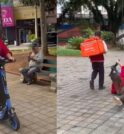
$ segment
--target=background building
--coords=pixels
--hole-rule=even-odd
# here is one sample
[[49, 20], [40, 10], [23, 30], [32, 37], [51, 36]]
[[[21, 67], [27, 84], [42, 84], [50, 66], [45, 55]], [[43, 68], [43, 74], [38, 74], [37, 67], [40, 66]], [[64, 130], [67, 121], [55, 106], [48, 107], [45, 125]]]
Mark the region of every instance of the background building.
[[[25, 6], [18, 0], [11, 0], [11, 2], [10, 2], [12, 6], [13, 14], [14, 25], [12, 26], [5, 26], [3, 29], [5, 37], [9, 42], [9, 44], [14, 44], [15, 41], [18, 46], [19, 44], [29, 42], [28, 35], [30, 34], [34, 34], [35, 38], [41, 37], [40, 36], [40, 32], [41, 34], [40, 27], [40, 11], [39, 7], [31, 6]], [[56, 20], [56, 11], [55, 11], [48, 13], [46, 11], [46, 16], [48, 27], [48, 32], [52, 30], [52, 31], [55, 30]]]

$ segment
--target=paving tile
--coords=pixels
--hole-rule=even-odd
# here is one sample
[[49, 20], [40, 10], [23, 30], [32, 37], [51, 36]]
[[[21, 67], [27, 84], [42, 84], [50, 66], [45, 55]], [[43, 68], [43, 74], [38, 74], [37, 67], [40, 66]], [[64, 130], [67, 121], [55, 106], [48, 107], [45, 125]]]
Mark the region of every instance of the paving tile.
[[[117, 106], [113, 103], [113, 99], [111, 94], [110, 93], [111, 80], [109, 79], [110, 67], [118, 60], [116, 59], [120, 59], [122, 63], [124, 63], [124, 59], [122, 55], [124, 55], [124, 51], [112, 50], [105, 55], [105, 83], [106, 89], [102, 91], [98, 91], [98, 77], [95, 81], [95, 90], [90, 90], [89, 86], [89, 82], [92, 69], [91, 64], [88, 58], [76, 57], [58, 57], [58, 64], [57, 62], [58, 69], [57, 76], [58, 76], [57, 80], [58, 84], [57, 103], [57, 116], [58, 131], [64, 134], [118, 134], [118, 132], [122, 133], [121, 127], [122, 128], [124, 124], [124, 109], [123, 107], [121, 108]], [[69, 129], [72, 125], [72, 129], [75, 126], [76, 133], [71, 129]]]
[[7, 123], [3, 122], [0, 123], [0, 134], [43, 134], [46, 132], [48, 132], [48, 134], [54, 134], [56, 133], [55, 128], [56, 130], [56, 94], [48, 91], [49, 86], [30, 85], [30, 86], [20, 83], [19, 78], [19, 76], [16, 76], [11, 74], [7, 74], [7, 78], [9, 90], [13, 106], [14, 106], [17, 114], [19, 118], [21, 126], [20, 130], [16, 132], [13, 131]]

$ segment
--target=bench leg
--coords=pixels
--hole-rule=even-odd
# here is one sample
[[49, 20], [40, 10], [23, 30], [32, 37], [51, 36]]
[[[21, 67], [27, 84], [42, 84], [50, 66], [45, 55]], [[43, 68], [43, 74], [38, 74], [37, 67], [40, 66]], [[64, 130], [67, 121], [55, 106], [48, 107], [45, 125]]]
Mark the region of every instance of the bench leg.
[[51, 84], [50, 91], [55, 92], [57, 92], [57, 85], [56, 81], [51, 81]]

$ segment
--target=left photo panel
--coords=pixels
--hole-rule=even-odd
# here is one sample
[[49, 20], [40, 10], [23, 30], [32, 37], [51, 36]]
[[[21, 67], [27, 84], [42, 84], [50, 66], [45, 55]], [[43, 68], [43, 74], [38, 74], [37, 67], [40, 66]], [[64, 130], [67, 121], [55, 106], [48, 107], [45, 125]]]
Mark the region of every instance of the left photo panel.
[[57, 36], [56, 27], [57, 23], [56, 10], [56, 0], [7, 0], [0, 0], [0, 133], [3, 134], [11, 133], [22, 134], [56, 134], [56, 122], [57, 118], [56, 114], [57, 104], [56, 106], [57, 78], [57, 55]]

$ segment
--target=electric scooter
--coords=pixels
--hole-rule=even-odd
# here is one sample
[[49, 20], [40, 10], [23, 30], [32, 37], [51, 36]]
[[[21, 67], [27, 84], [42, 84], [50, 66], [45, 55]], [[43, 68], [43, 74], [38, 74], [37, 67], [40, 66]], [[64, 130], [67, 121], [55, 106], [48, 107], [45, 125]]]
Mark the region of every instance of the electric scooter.
[[5, 120], [7, 120], [10, 125], [11, 128], [16, 131], [19, 130], [20, 126], [20, 122], [18, 118], [14, 108], [12, 106], [10, 98], [8, 91], [6, 79], [6, 73], [4, 69], [4, 65], [8, 63], [13, 62], [0, 56], [0, 89], [1, 87], [0, 92], [0, 100], [3, 102], [0, 102], [0, 105], [1, 103], [2, 105], [4, 101], [4, 107], [3, 105], [0, 106], [0, 120], [1, 122]]

